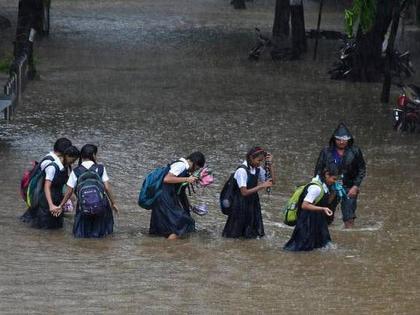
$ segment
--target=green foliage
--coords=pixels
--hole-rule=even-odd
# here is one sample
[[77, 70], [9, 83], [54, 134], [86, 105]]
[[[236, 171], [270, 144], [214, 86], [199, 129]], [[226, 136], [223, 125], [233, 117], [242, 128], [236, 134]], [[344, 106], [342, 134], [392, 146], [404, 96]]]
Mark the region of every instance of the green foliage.
[[359, 25], [364, 33], [368, 32], [372, 27], [374, 23], [376, 15], [376, 4], [375, 0], [354, 0], [351, 8], [345, 11], [345, 30], [349, 37], [353, 37], [355, 32], [356, 32]]

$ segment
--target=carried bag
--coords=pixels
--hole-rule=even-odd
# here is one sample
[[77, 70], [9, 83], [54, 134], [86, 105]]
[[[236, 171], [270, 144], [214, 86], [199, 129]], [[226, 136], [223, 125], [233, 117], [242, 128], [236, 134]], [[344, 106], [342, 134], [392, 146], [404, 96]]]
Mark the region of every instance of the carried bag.
[[78, 201], [78, 207], [84, 215], [94, 216], [104, 214], [108, 207], [108, 198], [105, 191], [105, 186], [103, 182], [102, 183], [103, 166], [94, 164], [88, 170], [84, 166], [80, 166], [74, 170], [77, 179], [76, 190], [76, 194]]
[[28, 207], [31, 208], [37, 207], [39, 204], [40, 197], [43, 192], [43, 187], [45, 179], [45, 173], [41, 166], [42, 162], [47, 161], [45, 160], [51, 161], [44, 169], [51, 165], [54, 165], [57, 172], [58, 167], [54, 162], [53, 164], [54, 159], [52, 156], [48, 156], [39, 162], [35, 161], [32, 162], [32, 168], [25, 171], [21, 179], [20, 186], [20, 193], [22, 198]]
[[[235, 194], [239, 189], [238, 186], [236, 179], [234, 178], [235, 172], [230, 174], [230, 176], [224, 185], [220, 194], [219, 200], [222, 213], [226, 215], [230, 215], [232, 211], [233, 202]], [[248, 169], [245, 165], [242, 165], [236, 169], [243, 168], [249, 173]]]
[[138, 201], [138, 205], [143, 208], [150, 210], [152, 206], [156, 200], [160, 195], [162, 191], [163, 179], [168, 173], [170, 169], [170, 164], [169, 166], [157, 168], [155, 169], [147, 175], [142, 184], [139, 194]]
[[294, 226], [296, 225], [299, 213], [299, 208], [303, 200], [302, 195], [305, 189], [311, 185], [316, 185], [321, 188], [321, 192], [319, 196], [315, 199], [314, 204], [318, 203], [322, 199], [324, 195], [324, 190], [322, 186], [322, 183], [316, 180], [312, 180], [309, 184], [298, 186], [296, 188], [292, 195], [286, 204], [283, 210], [284, 216], [284, 223], [289, 226]]

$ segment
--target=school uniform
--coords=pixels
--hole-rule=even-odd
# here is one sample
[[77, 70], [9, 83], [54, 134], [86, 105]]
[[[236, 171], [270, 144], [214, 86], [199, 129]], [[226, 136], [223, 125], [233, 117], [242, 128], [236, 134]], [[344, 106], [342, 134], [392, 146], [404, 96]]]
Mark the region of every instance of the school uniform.
[[[190, 213], [190, 206], [186, 192], [187, 185], [182, 186], [182, 184], [171, 184], [163, 183], [162, 187], [162, 191], [160, 195], [156, 200], [152, 207], [152, 211], [150, 223], [149, 233], [153, 235], [165, 236], [166, 237], [171, 234], [175, 234], [181, 236], [195, 231], [195, 222]], [[189, 165], [186, 159], [182, 158], [170, 165], [169, 172], [170, 173], [178, 177], [189, 177]]]
[[[68, 168], [64, 167], [58, 156], [53, 152], [51, 152], [42, 159], [40, 165], [41, 169], [45, 174], [45, 180], [51, 181], [51, 196], [54, 205], [58, 206], [61, 202], [63, 198], [63, 188], [68, 178]], [[28, 208], [27, 210], [21, 218], [24, 223], [29, 223], [31, 227], [42, 229], [55, 229], [62, 228], [63, 224], [63, 215], [56, 217], [51, 214], [44, 190], [43, 190], [39, 199], [39, 206]]]
[[[328, 228], [327, 215], [322, 211], [314, 211], [302, 209], [303, 200], [313, 204], [320, 195], [323, 188], [324, 194], [321, 200], [314, 205], [324, 207], [328, 207], [329, 196], [330, 196], [329, 190], [325, 183], [322, 183], [322, 188], [316, 184], [308, 185], [304, 190], [300, 199], [298, 209], [298, 217], [296, 225], [290, 240], [285, 244], [284, 249], [291, 251], [309, 251], [318, 248], [325, 247], [331, 240]], [[320, 181], [318, 176], [313, 179]]]
[[232, 210], [225, 225], [222, 235], [229, 238], [255, 238], [264, 236], [264, 229], [258, 192], [255, 193], [248, 196], [243, 196], [240, 191], [240, 187], [246, 187], [247, 189], [251, 189], [257, 186], [259, 181], [261, 182], [266, 180], [266, 171], [261, 167], [255, 168], [248, 165], [247, 160], [235, 171], [234, 178], [237, 182], [237, 186], [232, 203]]
[[[86, 215], [81, 211], [79, 203], [77, 204], [73, 227], [73, 236], [79, 238], [99, 238], [113, 233], [113, 228], [114, 222], [112, 210], [108, 200], [105, 211], [101, 214], [93, 215]], [[84, 161], [81, 165], [75, 168], [71, 173], [66, 185], [68, 186], [76, 191], [78, 178], [80, 174], [89, 169], [93, 170], [98, 173], [103, 183], [110, 181], [104, 166], [99, 164], [96, 164], [92, 161]]]

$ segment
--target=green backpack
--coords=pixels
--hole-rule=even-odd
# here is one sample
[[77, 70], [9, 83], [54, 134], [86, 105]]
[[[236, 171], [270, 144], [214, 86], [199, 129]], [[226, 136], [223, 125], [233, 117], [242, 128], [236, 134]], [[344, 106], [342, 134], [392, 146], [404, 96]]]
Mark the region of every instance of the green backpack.
[[295, 226], [297, 222], [298, 216], [298, 211], [301, 201], [302, 203], [301, 197], [304, 190], [311, 185], [318, 185], [321, 189], [321, 194], [315, 199], [314, 204], [318, 203], [322, 199], [324, 195], [324, 190], [320, 181], [316, 180], [312, 180], [309, 184], [298, 186], [296, 188], [292, 195], [286, 204], [283, 210], [284, 216], [284, 223], [289, 226]]

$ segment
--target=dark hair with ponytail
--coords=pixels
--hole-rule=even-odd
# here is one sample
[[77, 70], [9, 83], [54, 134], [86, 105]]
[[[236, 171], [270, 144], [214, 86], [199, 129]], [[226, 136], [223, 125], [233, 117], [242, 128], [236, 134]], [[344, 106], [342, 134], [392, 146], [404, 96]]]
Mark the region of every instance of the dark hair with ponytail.
[[79, 158], [80, 156], [80, 152], [77, 147], [73, 146], [71, 146], [66, 149], [65, 148], [64, 155], [65, 157], [74, 158]]
[[196, 151], [189, 155], [186, 159], [190, 160], [193, 164], [196, 167], [200, 168], [204, 167], [205, 163], [205, 158], [204, 154], [198, 151]]
[[96, 160], [95, 155], [96, 155], [98, 151], [98, 147], [95, 145], [91, 144], [87, 144], [83, 146], [80, 153], [79, 166], [81, 165], [83, 160], [90, 160], [94, 162], [96, 165]]
[[257, 146], [252, 148], [251, 148], [246, 155], [246, 159], [248, 164], [248, 166], [250, 166], [251, 160], [257, 157], [262, 156], [266, 157], [266, 151], [261, 147]]

